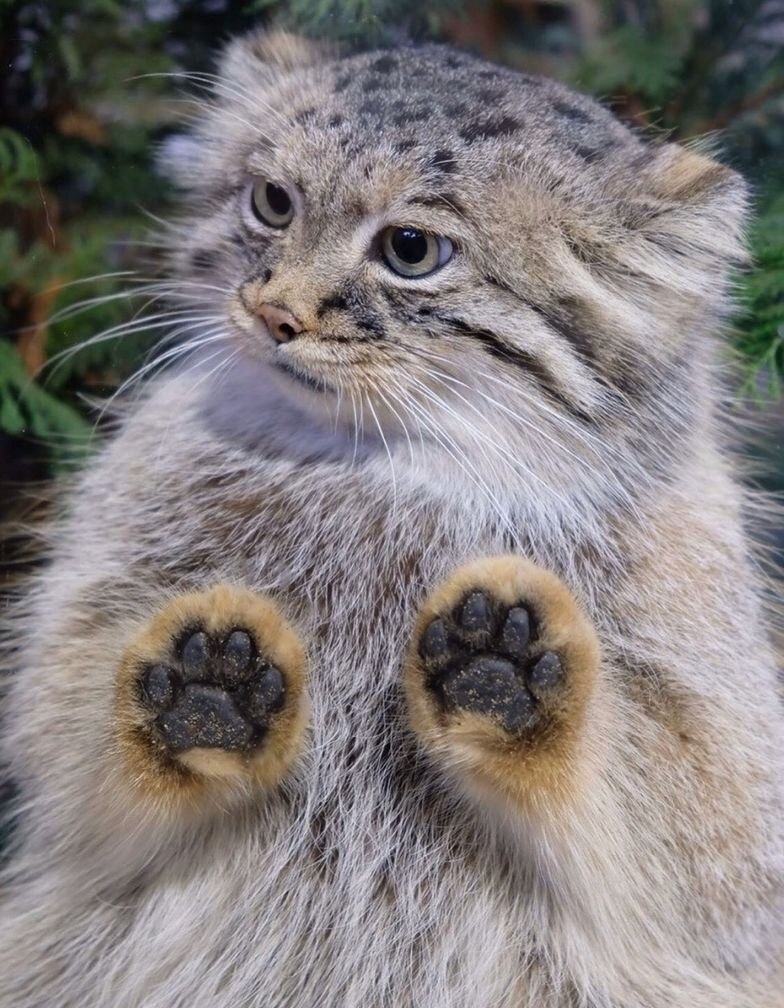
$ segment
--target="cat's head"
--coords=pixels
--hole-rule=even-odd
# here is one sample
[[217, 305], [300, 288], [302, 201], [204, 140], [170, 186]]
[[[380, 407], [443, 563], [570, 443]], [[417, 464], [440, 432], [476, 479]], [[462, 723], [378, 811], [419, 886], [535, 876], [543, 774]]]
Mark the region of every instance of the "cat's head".
[[188, 214], [172, 257], [175, 272], [238, 355], [265, 363], [282, 386], [328, 417], [379, 428], [390, 443], [411, 439], [512, 485], [518, 478], [560, 492], [581, 482], [607, 488], [625, 472], [666, 474], [705, 417], [712, 334], [727, 307], [728, 273], [742, 258], [743, 185], [736, 175], [702, 154], [634, 134], [597, 103], [552, 81], [500, 68], [443, 46], [410, 47], [343, 58], [291, 36], [255, 34], [230, 45], [194, 132], [172, 168], [187, 190]]

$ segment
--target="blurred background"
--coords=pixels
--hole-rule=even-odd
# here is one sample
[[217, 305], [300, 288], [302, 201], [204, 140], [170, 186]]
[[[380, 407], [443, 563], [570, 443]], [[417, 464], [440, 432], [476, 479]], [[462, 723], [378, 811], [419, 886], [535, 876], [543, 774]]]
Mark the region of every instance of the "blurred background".
[[[172, 193], [155, 169], [155, 147], [180, 130], [191, 108], [181, 70], [214, 70], [214, 49], [232, 35], [261, 22], [277, 23], [316, 37], [337, 39], [350, 47], [432, 37], [454, 43], [511, 66], [556, 77], [601, 98], [623, 118], [644, 129], [676, 139], [714, 137], [724, 160], [751, 179], [757, 215], [750, 234], [755, 267], [742, 278], [731, 346], [741, 361], [732, 395], [760, 432], [750, 452], [764, 462], [756, 482], [774, 490], [784, 487], [784, 408], [779, 387], [784, 370], [784, 0], [490, 0], [476, 3], [375, 0], [294, 0], [290, 2], [203, 0], [85, 0], [81, 2], [0, 0], [0, 517], [14, 508], [29, 487], [82, 461], [95, 443], [99, 403], [143, 364], [159, 333], [131, 323], [138, 308], [124, 270], [149, 275], [154, 250], [145, 244], [152, 216], [167, 217]], [[100, 332], [107, 337], [81, 349], [73, 349]]]

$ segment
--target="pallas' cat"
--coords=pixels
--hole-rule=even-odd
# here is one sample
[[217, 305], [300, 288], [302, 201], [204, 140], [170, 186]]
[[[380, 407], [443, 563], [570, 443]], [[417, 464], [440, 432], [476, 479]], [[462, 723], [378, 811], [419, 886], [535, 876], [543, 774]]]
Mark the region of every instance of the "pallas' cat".
[[20, 799], [2, 899], [0, 1004], [20, 1008], [246, 1008], [771, 1008], [782, 1003], [784, 738], [774, 656], [764, 628], [763, 595], [740, 521], [743, 500], [721, 430], [716, 373], [733, 269], [743, 261], [744, 183], [709, 156], [633, 133], [597, 103], [550, 81], [499, 68], [445, 47], [408, 47], [342, 58], [290, 36], [257, 34], [230, 45], [189, 138], [168, 147], [185, 208], [170, 233], [167, 290], [188, 362], [150, 383], [75, 488], [49, 533], [48, 561], [11, 615], [3, 747]]

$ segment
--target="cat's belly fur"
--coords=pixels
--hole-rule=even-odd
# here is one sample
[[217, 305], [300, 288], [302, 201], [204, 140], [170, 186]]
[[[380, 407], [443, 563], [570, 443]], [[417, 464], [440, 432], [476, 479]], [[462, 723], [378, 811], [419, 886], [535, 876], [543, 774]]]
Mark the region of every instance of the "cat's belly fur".
[[111, 718], [112, 649], [119, 654], [126, 634], [176, 592], [221, 581], [242, 584], [278, 598], [309, 645], [311, 718], [305, 753], [285, 793], [170, 839], [171, 849], [113, 887], [110, 877], [96, 894], [79, 893], [80, 904], [49, 908], [46, 932], [64, 944], [82, 942], [91, 969], [68, 967], [69, 985], [51, 979], [61, 1005], [242, 1006], [419, 1005], [433, 1007], [524, 1005], [526, 958], [543, 935], [525, 865], [513, 871], [492, 831], [492, 816], [473, 807], [417, 753], [400, 697], [400, 670], [417, 606], [425, 592], [467, 557], [504, 550], [502, 536], [476, 522], [469, 501], [428, 499], [424, 483], [415, 488], [399, 482], [393, 500], [384, 456], [364, 479], [239, 452], [205, 434], [183, 394], [144, 409], [86, 480], [54, 564], [62, 571], [42, 604], [51, 611], [36, 647], [48, 652], [73, 609], [103, 614], [95, 630], [106, 666], [85, 668], [85, 676], [100, 680], [106, 718]]
[[[127, 1008], [338, 1008], [570, 1008], [579, 988], [598, 1005], [742, 1008], [737, 988], [714, 987], [708, 974], [691, 985], [692, 958], [675, 967], [676, 946], [663, 953], [641, 941], [618, 951], [634, 930], [605, 892], [615, 879], [600, 875], [586, 890], [580, 860], [565, 875], [549, 858], [549, 827], [502, 815], [436, 770], [408, 729], [400, 689], [401, 667], [417, 609], [429, 589], [471, 557], [508, 551], [509, 534], [468, 481], [450, 483], [399, 467], [394, 490], [385, 453], [354, 466], [348, 461], [306, 463], [300, 446], [291, 458], [228, 435], [182, 378], [164, 383], [82, 480], [69, 519], [54, 540], [54, 562], [22, 618], [23, 653], [6, 744], [18, 776], [32, 775], [33, 820], [20, 861], [23, 878], [6, 896], [12, 926], [0, 940], [0, 1005]], [[302, 757], [282, 789], [259, 801], [257, 796], [178, 830], [162, 831], [147, 817], [144, 803], [112, 805], [113, 788], [123, 786], [113, 728], [115, 669], [126, 643], [172, 596], [220, 582], [242, 585], [275, 596], [309, 647], [311, 719]], [[548, 533], [541, 520], [535, 534], [522, 522], [520, 551], [564, 577], [582, 599], [605, 643], [611, 640], [613, 595], [600, 568], [585, 593], [574, 562], [581, 544], [563, 526]], [[741, 583], [720, 614], [703, 616], [712, 626], [732, 617], [738, 655], [765, 649], [754, 633], [751, 596]], [[672, 618], [667, 629], [678, 673], [695, 690], [715, 691], [721, 684], [694, 667], [691, 615], [680, 631]], [[657, 805], [636, 805], [630, 843], [657, 827]], [[736, 956], [754, 956], [757, 938], [744, 926], [728, 942]], [[745, 673], [757, 676], [759, 696], [768, 696], [770, 673], [763, 660]], [[650, 996], [637, 982], [658, 987], [662, 953], [671, 973]], [[731, 668], [735, 652], [718, 652], [709, 667]], [[762, 713], [757, 738], [774, 733], [772, 714]], [[570, 818], [579, 840], [598, 825]], [[644, 905], [632, 885], [624, 915]], [[677, 926], [693, 928], [687, 905]], [[591, 843], [605, 844], [602, 821]], [[704, 649], [717, 639], [705, 633], [697, 644]], [[262, 426], [280, 418], [268, 409]], [[749, 872], [759, 876], [749, 847]]]

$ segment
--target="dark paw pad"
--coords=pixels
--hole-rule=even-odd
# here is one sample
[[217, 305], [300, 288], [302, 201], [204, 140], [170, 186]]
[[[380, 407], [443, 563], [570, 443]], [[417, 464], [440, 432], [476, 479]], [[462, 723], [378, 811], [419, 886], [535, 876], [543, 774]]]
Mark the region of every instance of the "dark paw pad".
[[443, 709], [450, 711], [465, 710], [485, 715], [499, 722], [511, 733], [522, 734], [534, 728], [540, 722], [546, 703], [566, 687], [566, 675], [560, 655], [539, 646], [535, 619], [529, 608], [522, 603], [509, 607], [480, 589], [469, 593], [450, 612], [431, 621], [420, 638], [419, 651], [427, 673], [427, 682]]
[[141, 698], [146, 707], [155, 714], [154, 729], [160, 739], [174, 753], [196, 747], [218, 748], [231, 751], [247, 751], [257, 746], [266, 731], [271, 715], [282, 707], [284, 700], [284, 682], [280, 671], [266, 661], [252, 635], [239, 627], [224, 635], [213, 635], [198, 629], [189, 632], [175, 647], [175, 661], [146, 666], [141, 677]]

